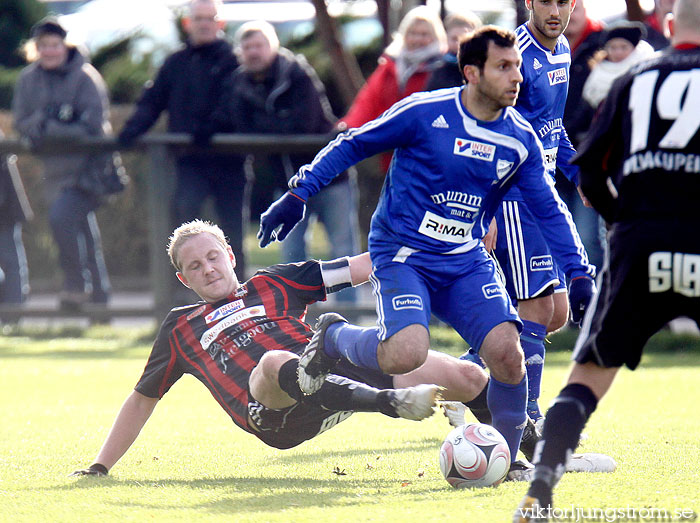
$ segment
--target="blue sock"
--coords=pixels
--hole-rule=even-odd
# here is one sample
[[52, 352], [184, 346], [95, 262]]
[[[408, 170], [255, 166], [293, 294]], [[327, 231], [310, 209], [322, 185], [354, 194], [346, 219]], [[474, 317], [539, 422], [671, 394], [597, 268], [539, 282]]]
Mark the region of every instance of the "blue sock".
[[467, 352], [460, 356], [459, 359], [470, 361], [478, 365], [483, 368], [485, 368], [485, 366], [478, 352], [477, 352], [471, 347]]
[[493, 426], [503, 435], [507, 442], [511, 453], [511, 462], [515, 462], [527, 416], [525, 412], [527, 397], [527, 376], [517, 385], [506, 384], [498, 381], [491, 376], [488, 387], [487, 398], [488, 406], [493, 418]]
[[538, 323], [532, 322], [527, 320], [523, 320], [523, 328], [520, 338], [521, 345], [524, 351], [525, 363], [528, 380], [528, 391], [527, 414], [531, 419], [536, 420], [542, 416], [538, 403], [540, 392], [542, 373], [545, 356], [545, 348], [546, 326]]
[[342, 357], [357, 367], [380, 370], [377, 354], [377, 350], [379, 342], [377, 327], [360, 327], [338, 321], [327, 328], [324, 339], [324, 350], [327, 355], [334, 358]]

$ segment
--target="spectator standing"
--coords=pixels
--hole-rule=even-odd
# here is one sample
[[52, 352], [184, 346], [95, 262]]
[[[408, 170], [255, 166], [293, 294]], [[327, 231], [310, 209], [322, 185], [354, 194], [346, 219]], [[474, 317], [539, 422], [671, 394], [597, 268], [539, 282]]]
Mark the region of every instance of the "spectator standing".
[[583, 98], [592, 108], [597, 109], [600, 104], [606, 97], [614, 81], [625, 73], [634, 65], [653, 56], [654, 50], [650, 44], [643, 40], [646, 34], [645, 28], [642, 24], [633, 22], [626, 22], [610, 28], [605, 33], [603, 50], [596, 54], [596, 59], [591, 72], [585, 83], [582, 94]]
[[[304, 58], [280, 47], [278, 37], [272, 25], [263, 21], [253, 21], [242, 25], [235, 35], [235, 46], [241, 65], [234, 73], [231, 87], [227, 88], [229, 113], [233, 117], [237, 131], [247, 133], [276, 134], [330, 134], [335, 120], [322, 83], [313, 69]], [[308, 214], [283, 243], [283, 261], [288, 262], [304, 261], [307, 257], [305, 236], [310, 217], [314, 215], [323, 223], [329, 240], [332, 258], [359, 253], [359, 229], [357, 215], [357, 190], [355, 169], [345, 172], [326, 188], [308, 201]], [[288, 181], [300, 167], [312, 161], [314, 154], [275, 154], [267, 157], [275, 182], [264, 184], [272, 189], [267, 205], [286, 191]], [[354, 300], [354, 290], [350, 288], [337, 295], [339, 300]]]
[[447, 16], [444, 21], [444, 26], [446, 34], [448, 49], [446, 54], [442, 58], [440, 63], [431, 74], [425, 87], [426, 91], [444, 88], [455, 87], [462, 85], [463, 79], [459, 67], [457, 59], [457, 53], [459, 46], [459, 42], [462, 37], [482, 25], [481, 21], [476, 14], [470, 11], [463, 13], [453, 13]]
[[[418, 6], [407, 13], [401, 21], [396, 35], [379, 60], [379, 64], [358, 94], [346, 115], [337, 125], [340, 130], [360, 126], [378, 117], [395, 103], [411, 94], [424, 90], [431, 73], [438, 66], [447, 46], [445, 31], [442, 23], [436, 13], [426, 6]], [[387, 172], [391, 159], [391, 154], [384, 154], [381, 161], [383, 171]]]
[[[37, 59], [22, 71], [16, 85], [13, 100], [13, 111], [17, 132], [35, 144], [48, 137], [74, 138], [92, 136], [102, 136], [111, 132], [108, 121], [109, 108], [106, 87], [98, 72], [89, 64], [78, 49], [65, 43], [66, 31], [54, 18], [47, 18], [38, 23], [32, 30], [32, 42], [36, 49]], [[59, 260], [65, 279], [60, 297], [61, 307], [74, 310], [89, 301], [104, 304], [109, 299], [110, 285], [103, 256], [99, 229], [94, 211], [99, 207], [101, 201], [99, 196], [79, 187], [84, 178], [106, 168], [112, 156], [103, 154], [76, 154], [44, 155], [43, 181], [49, 208], [49, 221], [59, 252]]]
[[[16, 156], [0, 157], [0, 304], [18, 304], [24, 302], [29, 292], [28, 271], [27, 262], [22, 237], [22, 223], [32, 218], [32, 212], [21, 180], [15, 164]], [[0, 130], [0, 138], [4, 137]]]
[[231, 155], [216, 154], [204, 149], [213, 134], [230, 130], [216, 125], [212, 117], [220, 103], [223, 83], [238, 65], [230, 44], [221, 37], [224, 22], [218, 18], [220, 0], [192, 0], [188, 7], [188, 13], [182, 22], [188, 38], [184, 48], [175, 52], [167, 58], [153, 82], [149, 82], [144, 90], [136, 108], [119, 135], [119, 142], [126, 146], [130, 145], [156, 122], [162, 112], [168, 111], [168, 132], [190, 134], [195, 144], [202, 146], [199, 150], [178, 155], [176, 162], [176, 185], [172, 205], [173, 224], [178, 224], [199, 217], [207, 197], [213, 197], [220, 224], [236, 255], [239, 273], [245, 275], [245, 258], [243, 250], [244, 218], [246, 207], [246, 181], [241, 157]]

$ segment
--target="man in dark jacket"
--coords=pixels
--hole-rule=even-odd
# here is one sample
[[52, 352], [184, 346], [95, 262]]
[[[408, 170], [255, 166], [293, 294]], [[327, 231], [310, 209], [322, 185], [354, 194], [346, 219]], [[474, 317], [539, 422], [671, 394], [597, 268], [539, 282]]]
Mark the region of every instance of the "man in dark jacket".
[[[168, 111], [168, 132], [191, 134], [196, 145], [206, 146], [212, 134], [230, 130], [214, 125], [212, 117], [220, 101], [222, 84], [238, 65], [230, 45], [219, 36], [224, 24], [218, 17], [219, 0], [192, 0], [189, 5], [189, 14], [183, 21], [188, 37], [187, 45], [167, 58], [154, 81], [147, 84], [134, 112], [119, 135], [119, 142], [127, 146], [151, 127], [163, 111]], [[245, 260], [243, 250], [243, 218], [246, 207], [245, 196], [246, 182], [240, 156], [214, 154], [210, 151], [199, 150], [194, 152], [179, 155], [176, 164], [177, 181], [172, 206], [173, 221], [178, 224], [199, 217], [205, 200], [209, 196], [213, 197], [220, 224], [236, 255], [239, 273], [245, 275]]]
[[[228, 116], [234, 120], [237, 131], [245, 133], [280, 134], [328, 134], [332, 131], [334, 119], [323, 85], [314, 70], [302, 56], [292, 54], [289, 50], [279, 47], [279, 40], [273, 27], [265, 21], [252, 21], [241, 26], [235, 35], [235, 46], [241, 65], [235, 72], [227, 89], [228, 103]], [[336, 181], [309, 201], [309, 215], [316, 215], [325, 227], [331, 248], [330, 256], [334, 258], [359, 253], [359, 238], [357, 214], [357, 190], [354, 170], [340, 175]], [[272, 155], [265, 158], [256, 153], [256, 164], [267, 159], [270, 181], [261, 176], [255, 182], [267, 187], [267, 192], [258, 196], [264, 201], [263, 208], [288, 189], [287, 182], [299, 168], [313, 160], [314, 154], [294, 154]], [[285, 262], [303, 261], [307, 258], [304, 238], [309, 218], [308, 214], [283, 243], [283, 257]], [[338, 300], [354, 300], [353, 289], [347, 289], [339, 294]]]
[[[24, 301], [29, 291], [27, 262], [22, 237], [22, 223], [31, 218], [32, 214], [20, 177], [15, 164], [17, 158], [13, 156], [8, 157], [4, 156], [0, 157], [0, 304], [18, 304]], [[0, 138], [4, 137], [0, 130]]]
[[461, 86], [464, 81], [457, 62], [457, 52], [461, 38], [482, 25], [481, 21], [475, 13], [466, 10], [464, 13], [454, 13], [449, 15], [445, 18], [443, 23], [447, 37], [448, 51], [443, 57], [440, 64], [431, 74], [425, 88], [426, 91], [445, 88]]

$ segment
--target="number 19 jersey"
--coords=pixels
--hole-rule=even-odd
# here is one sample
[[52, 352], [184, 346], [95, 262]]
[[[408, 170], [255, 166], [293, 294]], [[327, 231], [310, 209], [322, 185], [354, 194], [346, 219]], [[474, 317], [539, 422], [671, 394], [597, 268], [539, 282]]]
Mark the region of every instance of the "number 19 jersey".
[[596, 207], [608, 222], [625, 221], [640, 219], [680, 219], [700, 223], [697, 206], [700, 193], [700, 112], [697, 105], [700, 98], [700, 48], [672, 49], [635, 67], [626, 75], [616, 81], [576, 160], [585, 174], [581, 182], [593, 186], [602, 197], [594, 200]]

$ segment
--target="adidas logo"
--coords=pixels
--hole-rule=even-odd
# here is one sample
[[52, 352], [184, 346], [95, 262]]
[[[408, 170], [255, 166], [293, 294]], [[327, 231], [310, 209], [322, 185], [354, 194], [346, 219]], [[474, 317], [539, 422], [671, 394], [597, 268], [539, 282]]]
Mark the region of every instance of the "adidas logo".
[[442, 114], [436, 118], [432, 123], [432, 127], [437, 128], [442, 128], [446, 129], [450, 127], [449, 126], [445, 119], [443, 115]]
[[533, 68], [536, 70], [538, 70], [542, 68], [543, 67], [542, 65], [536, 57], [535, 56], [533, 63]]

